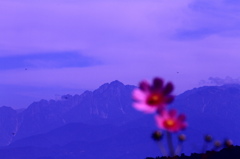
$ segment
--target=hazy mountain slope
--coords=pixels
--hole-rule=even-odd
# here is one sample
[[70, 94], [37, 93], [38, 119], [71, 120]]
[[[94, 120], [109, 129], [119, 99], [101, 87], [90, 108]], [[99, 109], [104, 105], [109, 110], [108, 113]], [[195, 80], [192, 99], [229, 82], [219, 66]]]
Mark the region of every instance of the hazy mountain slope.
[[[131, 106], [131, 93], [135, 86], [125, 85], [118, 81], [112, 81], [114, 82], [104, 84], [94, 91], [87, 91], [80, 95], [73, 95], [75, 96], [67, 95], [62, 97], [62, 100], [54, 101], [56, 100], [41, 100], [41, 101], [32, 103], [29, 107], [19, 114], [18, 117], [19, 127], [16, 133], [14, 140], [20, 139], [24, 137], [46, 132], [58, 127], [62, 126], [68, 123], [75, 122], [82, 122], [96, 124], [100, 121], [104, 122], [102, 123], [118, 124], [132, 120], [138, 117], [139, 113], [134, 110]], [[100, 119], [106, 119], [104, 120], [98, 120]]]
[[103, 140], [112, 136], [116, 135], [119, 130], [120, 129], [115, 126], [111, 125], [98, 125], [100, 126], [94, 125], [89, 125], [81, 123], [70, 123], [55, 129], [43, 134], [35, 135], [21, 139], [18, 140], [9, 145], [9, 147], [22, 147], [29, 146], [46, 147], [50, 147], [54, 145], [57, 145], [62, 146], [69, 143], [69, 142], [78, 141], [91, 142], [101, 140]]
[[45, 100], [40, 100], [42, 101], [32, 103], [29, 107], [19, 114], [18, 119], [19, 123], [21, 123], [19, 127], [19, 130], [16, 135], [16, 139], [40, 133], [46, 132], [57, 127], [64, 125], [66, 122], [63, 117], [62, 117], [64, 113], [68, 111], [78, 103], [79, 97], [78, 95], [74, 96], [69, 95], [65, 97], [69, 98], [69, 100], [65, 100], [63, 97], [63, 99], [58, 101], [52, 100], [49, 101]]
[[9, 107], [3, 106], [1, 107], [0, 108], [0, 146], [5, 145], [9, 145], [12, 140], [13, 136], [15, 135], [14, 132], [16, 132], [18, 128], [17, 125], [18, 127], [17, 115], [17, 111], [16, 111]]
[[[41, 151], [47, 151], [42, 153], [46, 157], [47, 156], [50, 158], [57, 158], [60, 156], [65, 156], [66, 159], [71, 158], [84, 158], [88, 159], [97, 158], [101, 159], [114, 158], [124, 158], [129, 159], [134, 156], [138, 158], [143, 158], [150, 153], [153, 154], [158, 155], [159, 152], [157, 147], [150, 137], [153, 130], [155, 130], [155, 126], [153, 120], [151, 116], [146, 116], [136, 121], [130, 122], [121, 126], [102, 125], [100, 126], [92, 125], [88, 125], [80, 123], [71, 123], [64, 126], [51, 131], [47, 133], [21, 139], [11, 144], [6, 150], [8, 152], [13, 149], [16, 153], [15, 158], [20, 159], [17, 154], [22, 154], [21, 150], [25, 148], [28, 149], [33, 147], [36, 154], [32, 155], [31, 157], [35, 158], [43, 156], [43, 155], [39, 155]], [[0, 151], [0, 156], [2, 152], [4, 152]], [[53, 154], [52, 152], [58, 152]], [[146, 147], [143, 149], [141, 148]]]

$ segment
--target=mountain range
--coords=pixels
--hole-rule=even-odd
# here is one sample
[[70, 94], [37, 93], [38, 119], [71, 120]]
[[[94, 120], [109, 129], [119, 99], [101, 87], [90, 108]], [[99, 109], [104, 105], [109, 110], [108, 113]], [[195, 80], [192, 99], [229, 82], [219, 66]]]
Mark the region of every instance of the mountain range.
[[[104, 84], [94, 91], [87, 91], [79, 95], [66, 95], [62, 96], [61, 100], [42, 100], [33, 103], [25, 109], [20, 111], [4, 106], [0, 108], [0, 144], [2, 148], [0, 150], [0, 155], [2, 159], [62, 159], [77, 159], [82, 158], [91, 159], [95, 158], [102, 159], [114, 158], [119, 159], [132, 159], [145, 158], [149, 156], [155, 157], [161, 155], [157, 145], [150, 137], [152, 132], [157, 129], [153, 115], [146, 115], [133, 109], [131, 94], [135, 86], [125, 85], [117, 80], [112, 82]], [[203, 144], [203, 135], [210, 134], [216, 139], [221, 141], [227, 138], [232, 139], [235, 144], [240, 144], [239, 136], [240, 130], [238, 121], [240, 121], [240, 85], [231, 84], [220, 86], [206, 86], [190, 90], [178, 95], [173, 103], [169, 105], [169, 109], [176, 109], [187, 115], [188, 128], [184, 132], [187, 136], [187, 140], [184, 144], [183, 152], [187, 154], [200, 151]], [[176, 138], [178, 134], [174, 134], [175, 147], [177, 143]], [[165, 138], [162, 144], [166, 144]], [[208, 145], [210, 150], [212, 145]]]

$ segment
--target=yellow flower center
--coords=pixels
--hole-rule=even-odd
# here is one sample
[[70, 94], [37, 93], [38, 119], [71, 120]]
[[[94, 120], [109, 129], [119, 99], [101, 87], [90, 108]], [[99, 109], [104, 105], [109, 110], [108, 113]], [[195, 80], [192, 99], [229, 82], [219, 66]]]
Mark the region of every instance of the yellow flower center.
[[168, 119], [164, 121], [164, 124], [165, 128], [173, 128], [171, 127], [175, 126], [176, 123], [175, 120], [171, 119]]
[[147, 104], [152, 106], [161, 104], [161, 102], [162, 104], [164, 100], [162, 95], [159, 93], [153, 93], [155, 94], [150, 94], [148, 98], [147, 99]]

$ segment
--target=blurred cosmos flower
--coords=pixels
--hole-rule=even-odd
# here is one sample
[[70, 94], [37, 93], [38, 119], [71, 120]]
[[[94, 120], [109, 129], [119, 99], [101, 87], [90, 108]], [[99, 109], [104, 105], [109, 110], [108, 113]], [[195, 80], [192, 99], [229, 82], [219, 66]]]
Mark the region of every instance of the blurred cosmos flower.
[[161, 129], [163, 129], [169, 132], [176, 132], [185, 129], [187, 125], [185, 121], [186, 118], [184, 114], [181, 114], [177, 116], [177, 112], [176, 110], [172, 110], [168, 111], [167, 110], [163, 110], [159, 115], [156, 115], [155, 119], [156, 119], [158, 127]]
[[[172, 138], [172, 134], [179, 131], [184, 129], [187, 127], [186, 118], [185, 114], [178, 114], [176, 109], [168, 110], [166, 108], [167, 104], [170, 104], [174, 100], [174, 96], [170, 94], [174, 90], [173, 84], [169, 82], [165, 85], [161, 78], [154, 78], [151, 86], [147, 81], [143, 81], [139, 83], [139, 88], [133, 90], [132, 96], [134, 100], [133, 107], [140, 111], [147, 113], [156, 113], [155, 118], [158, 127], [161, 129], [166, 131], [166, 137], [169, 151], [169, 155], [164, 147], [161, 142], [165, 135], [160, 131], [155, 131], [152, 135], [152, 139], [156, 141], [163, 155], [172, 157], [177, 155], [182, 151], [183, 143], [186, 139], [186, 137], [183, 133], [178, 136], [178, 144], [175, 150]], [[234, 147], [232, 141], [228, 139], [223, 142], [215, 141], [213, 146], [214, 146], [212, 150], [214, 151], [222, 147], [222, 145], [228, 148]], [[202, 148], [204, 157], [202, 158], [209, 157], [204, 154], [207, 149], [208, 145], [213, 141], [212, 135], [205, 135], [204, 138], [205, 141]]]
[[137, 110], [142, 111], [146, 113], [153, 113], [157, 111], [161, 112], [160, 111], [165, 108], [165, 106], [173, 101], [174, 98], [175, 97], [169, 94], [173, 91], [173, 84], [169, 82], [164, 86], [163, 84], [163, 80], [160, 78], [155, 78], [153, 81], [152, 87], [149, 83], [145, 81], [140, 82], [139, 87], [133, 91], [133, 97], [136, 101], [133, 105]]

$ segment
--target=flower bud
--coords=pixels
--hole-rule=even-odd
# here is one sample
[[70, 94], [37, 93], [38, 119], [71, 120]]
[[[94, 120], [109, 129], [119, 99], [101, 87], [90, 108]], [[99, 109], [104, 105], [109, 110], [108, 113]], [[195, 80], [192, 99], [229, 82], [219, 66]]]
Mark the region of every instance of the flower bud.
[[212, 140], [212, 136], [210, 135], [206, 135], [204, 138], [205, 141], [207, 142], [211, 142]]
[[230, 139], [226, 139], [228, 140], [225, 140], [224, 145], [227, 147], [231, 147], [233, 144], [231, 140]]
[[182, 134], [181, 133], [178, 137], [178, 139], [181, 143], [182, 142], [186, 140], [186, 135]]
[[156, 141], [160, 141], [161, 140], [163, 136], [162, 132], [158, 131], [156, 131], [152, 134], [152, 138]]
[[216, 148], [220, 148], [222, 144], [221, 143], [220, 141], [216, 141], [215, 140], [214, 145]]

